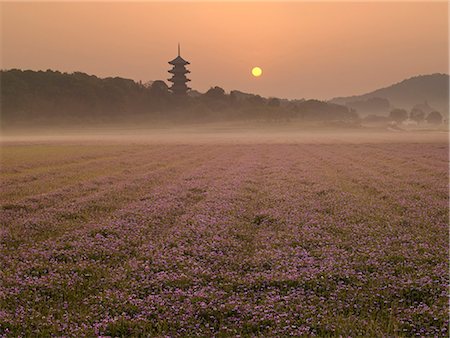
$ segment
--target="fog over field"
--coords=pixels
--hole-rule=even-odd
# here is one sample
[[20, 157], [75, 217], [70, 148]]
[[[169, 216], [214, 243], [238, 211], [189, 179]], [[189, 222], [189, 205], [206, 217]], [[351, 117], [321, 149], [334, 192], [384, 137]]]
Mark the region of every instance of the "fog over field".
[[300, 122], [279, 123], [257, 122], [215, 123], [189, 124], [180, 125], [166, 124], [160, 127], [152, 127], [130, 125], [120, 126], [120, 125], [97, 127], [86, 125], [83, 129], [78, 126], [72, 128], [68, 127], [62, 128], [49, 127], [31, 128], [19, 128], [6, 131], [0, 137], [1, 144], [42, 142], [105, 143], [157, 143], [185, 143], [189, 144], [210, 143], [235, 143], [239, 144], [246, 143], [371, 143], [440, 142], [444, 143], [448, 141], [448, 127], [444, 125], [403, 128], [381, 127], [344, 126], [331, 123], [313, 123], [307, 124]]

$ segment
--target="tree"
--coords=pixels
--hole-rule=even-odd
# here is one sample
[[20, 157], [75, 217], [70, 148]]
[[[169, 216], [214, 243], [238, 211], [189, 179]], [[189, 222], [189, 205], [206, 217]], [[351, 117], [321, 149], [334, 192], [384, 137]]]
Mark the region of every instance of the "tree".
[[391, 121], [394, 121], [400, 123], [408, 118], [408, 113], [406, 110], [402, 109], [394, 109], [390, 112], [389, 117]]
[[167, 95], [169, 92], [169, 88], [165, 82], [161, 80], [155, 80], [150, 87], [150, 92], [151, 94], [156, 96], [161, 95]]
[[443, 117], [441, 113], [437, 111], [432, 111], [427, 117], [426, 119], [428, 123], [433, 124], [440, 124], [442, 123]]
[[425, 117], [425, 114], [421, 109], [417, 108], [413, 108], [410, 113], [409, 116], [410, 119], [419, 123], [419, 122], [423, 121]]
[[356, 112], [348, 107], [323, 101], [315, 100], [307, 100], [297, 103], [298, 111], [298, 115], [305, 119], [310, 120], [322, 121], [339, 120], [353, 120], [359, 118]]
[[265, 102], [263, 98], [259, 95], [250, 95], [246, 100], [247, 103], [254, 107], [262, 106], [264, 103]]
[[268, 106], [273, 107], [280, 107], [280, 100], [277, 98], [270, 98], [268, 101]]
[[205, 94], [206, 97], [213, 99], [219, 99], [224, 98], [225, 94], [225, 90], [220, 87], [216, 86], [215, 87], [211, 87]]

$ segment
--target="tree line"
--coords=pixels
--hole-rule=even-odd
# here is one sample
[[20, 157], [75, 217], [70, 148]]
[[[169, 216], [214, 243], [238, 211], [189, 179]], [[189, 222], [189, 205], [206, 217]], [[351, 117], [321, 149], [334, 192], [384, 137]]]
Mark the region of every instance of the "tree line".
[[397, 108], [390, 111], [389, 116], [390, 120], [395, 122], [400, 123], [409, 119], [417, 123], [421, 123], [425, 121], [430, 124], [441, 124], [443, 121], [443, 117], [441, 113], [437, 111], [432, 111], [427, 114], [422, 110], [418, 108], [413, 108], [408, 114], [408, 110]]
[[132, 120], [137, 117], [152, 120], [178, 120], [201, 121], [228, 120], [242, 119], [247, 120], [286, 121], [293, 119], [315, 120], [319, 121], [334, 120], [354, 120], [359, 117], [354, 109], [340, 105], [317, 100], [289, 100], [274, 98], [267, 98], [234, 90], [227, 94], [221, 87], [213, 87], [203, 94], [193, 90], [187, 97], [173, 96], [164, 81], [157, 81], [145, 84], [118, 77], [100, 78], [80, 72], [66, 73], [51, 70], [39, 71], [13, 69], [0, 71], [2, 123], [18, 121], [27, 121], [34, 123], [53, 121], [78, 121], [82, 122], [111, 120], [120, 121]]

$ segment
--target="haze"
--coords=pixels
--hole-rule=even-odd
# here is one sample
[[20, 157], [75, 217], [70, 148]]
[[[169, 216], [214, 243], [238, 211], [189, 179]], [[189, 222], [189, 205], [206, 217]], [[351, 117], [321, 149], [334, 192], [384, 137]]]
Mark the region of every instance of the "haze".
[[[328, 99], [337, 96], [362, 93], [414, 75], [448, 71], [448, 3], [258, 3], [219, 3], [188, 3], [2, 3], [2, 69], [16, 68], [39, 70], [52, 69], [69, 72], [80, 71], [102, 77], [118, 76], [144, 81], [168, 78], [168, 62], [176, 55], [177, 42], [181, 42], [182, 56], [191, 62], [191, 87], [203, 92], [216, 84], [228, 91], [235, 89], [267, 96]], [[263, 76], [256, 79], [249, 73], [254, 65], [263, 68]]]

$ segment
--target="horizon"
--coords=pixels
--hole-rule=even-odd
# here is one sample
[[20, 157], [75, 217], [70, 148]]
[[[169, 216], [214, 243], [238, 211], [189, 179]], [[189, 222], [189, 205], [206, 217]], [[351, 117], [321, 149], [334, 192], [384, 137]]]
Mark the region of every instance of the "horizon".
[[[448, 4], [444, 2], [422, 3], [355, 3], [253, 2], [239, 3], [235, 2], [129, 3], [81, 3], [2, 3], [2, 69], [56, 70], [67, 73], [79, 71], [99, 77], [120, 77], [144, 82], [162, 80], [167, 83], [169, 66], [168, 62], [177, 55], [177, 43], [181, 42], [181, 56], [191, 63], [189, 67], [192, 89], [204, 92], [215, 85], [228, 91], [236, 90], [268, 97], [292, 99], [313, 98], [321, 100], [329, 100], [336, 97], [358, 95], [394, 84], [411, 77], [439, 73], [448, 75]], [[251, 69], [256, 66], [262, 67], [263, 75], [257, 78], [251, 77]], [[235, 26], [229, 24], [235, 21], [240, 23]]]
[[[388, 88], [392, 86], [414, 78], [426, 76], [443, 75], [450, 76], [450, 73], [430, 73], [428, 74], [420, 74], [412, 75], [400, 80], [387, 84], [381, 86], [377, 88], [372, 89], [365, 92], [357, 93], [350, 93], [346, 95], [338, 96], [334, 96], [329, 98], [321, 99], [313, 97], [291, 98], [282, 97], [278, 97], [273, 95], [261, 96], [267, 98], [277, 98], [283, 100], [309, 100], [330, 101], [334, 99], [364, 95], [378, 90]], [[112, 76], [100, 76], [96, 74], [88, 73], [78, 70], [71, 72], [62, 71], [55, 69], [29, 69], [11, 68], [9, 69], [0, 69], [0, 71], [9, 71], [13, 70], [41, 72], [51, 71], [55, 72], [59, 72], [63, 74], [72, 74], [77, 72], [86, 74], [90, 76], [95, 76], [100, 79], [113, 78], [121, 78], [127, 80], [131, 80], [136, 83], [140, 83], [140, 80], [111, 75]], [[229, 94], [233, 91], [238, 91], [247, 94], [260, 95], [256, 93], [248, 92], [244, 91], [238, 88], [233, 88], [224, 91]], [[220, 85], [212, 85], [211, 87], [203, 91], [200, 91], [195, 88], [192, 88], [191, 91], [196, 91], [202, 94], [206, 93], [207, 90]], [[147, 82], [152, 82], [161, 80], [162, 79], [152, 79]], [[167, 80], [163, 80], [167, 85], [170, 85]], [[143, 81], [142, 84], [146, 84]]]

